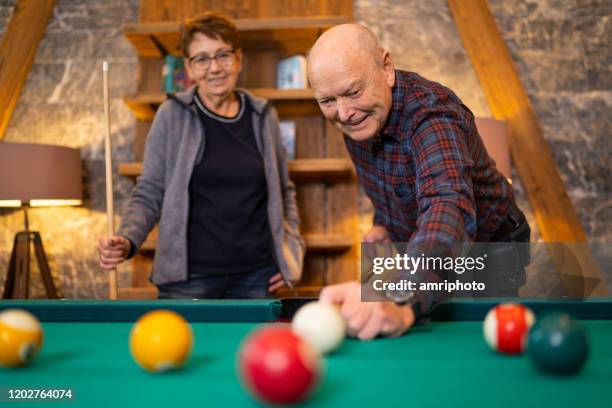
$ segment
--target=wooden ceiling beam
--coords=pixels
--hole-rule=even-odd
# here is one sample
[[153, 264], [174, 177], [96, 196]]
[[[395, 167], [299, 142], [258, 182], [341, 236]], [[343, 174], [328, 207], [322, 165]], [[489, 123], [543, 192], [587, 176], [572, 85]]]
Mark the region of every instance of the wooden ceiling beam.
[[44, 35], [49, 20], [53, 12], [55, 0], [18, 0], [15, 6], [14, 11], [0, 42], [0, 139], [1, 141], [10, 121], [22, 88], [29, 73], [39, 44]]

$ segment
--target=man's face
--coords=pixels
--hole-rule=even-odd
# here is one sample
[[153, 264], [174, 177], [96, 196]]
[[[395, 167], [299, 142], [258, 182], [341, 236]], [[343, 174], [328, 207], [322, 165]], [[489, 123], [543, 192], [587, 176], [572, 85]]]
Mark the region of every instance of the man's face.
[[394, 68], [389, 55], [386, 53], [380, 57], [380, 61], [374, 61], [370, 58], [330, 58], [325, 60], [325, 56], [314, 57], [309, 68], [310, 82], [316, 99], [324, 116], [338, 128], [352, 139], [358, 141], [366, 140], [377, 135], [386, 123], [392, 104], [392, 90], [395, 80]]

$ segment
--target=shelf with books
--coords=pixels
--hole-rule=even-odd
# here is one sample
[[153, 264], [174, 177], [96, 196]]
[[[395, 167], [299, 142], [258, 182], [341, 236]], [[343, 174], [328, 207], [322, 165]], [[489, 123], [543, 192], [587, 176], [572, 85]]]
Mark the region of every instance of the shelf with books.
[[[312, 45], [321, 32], [335, 25], [350, 22], [351, 18], [343, 16], [313, 16], [311, 17], [289, 17], [246, 19], [238, 19], [234, 20], [238, 29], [242, 34], [244, 50], [264, 49], [269, 50], [277, 49], [293, 53], [305, 53]], [[141, 57], [150, 58], [163, 57], [162, 49], [171, 54], [179, 55], [179, 28], [180, 22], [174, 21], [149, 23], [143, 22], [124, 24], [123, 32]]]
[[[289, 161], [288, 166], [291, 178], [297, 180], [332, 180], [352, 177], [354, 171], [352, 163], [349, 159], [323, 158], [317, 159], [298, 159]], [[128, 163], [119, 163], [118, 170], [119, 174], [128, 177], [139, 177], [142, 171], [142, 162], [130, 162]]]
[[[152, 120], [155, 114], [157, 107], [166, 100], [166, 95], [161, 92], [157, 93], [140, 93], [123, 97], [124, 102], [130, 109], [137, 119], [148, 121]], [[315, 103], [311, 88], [297, 89], [258, 88], [250, 88], [249, 91], [256, 95], [281, 104], [285, 102], [301, 102], [305, 101]], [[280, 107], [279, 111], [282, 111], [282, 107]]]

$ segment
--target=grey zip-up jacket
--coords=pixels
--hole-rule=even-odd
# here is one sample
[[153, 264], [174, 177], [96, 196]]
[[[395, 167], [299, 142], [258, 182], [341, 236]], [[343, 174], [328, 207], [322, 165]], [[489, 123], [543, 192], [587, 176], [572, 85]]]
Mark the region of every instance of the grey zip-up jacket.
[[[159, 107], [147, 138], [142, 172], [132, 193], [122, 219], [122, 224], [117, 234], [130, 240], [136, 249], [140, 247], [153, 227], [159, 222], [159, 232], [151, 281], [159, 285], [188, 280], [187, 232], [189, 208], [189, 183], [194, 167], [202, 158], [206, 143], [206, 139], [201, 121], [197, 113], [194, 101], [195, 86], [187, 91], [176, 95], [168, 95], [168, 99]], [[257, 147], [263, 159], [268, 194], [267, 211], [274, 247], [275, 259], [285, 281], [290, 286], [301, 278], [305, 245], [299, 231], [300, 220], [297, 208], [295, 186], [289, 178], [285, 151], [282, 146], [277, 113], [266, 100], [256, 97], [241, 89], [253, 106], [253, 126]]]

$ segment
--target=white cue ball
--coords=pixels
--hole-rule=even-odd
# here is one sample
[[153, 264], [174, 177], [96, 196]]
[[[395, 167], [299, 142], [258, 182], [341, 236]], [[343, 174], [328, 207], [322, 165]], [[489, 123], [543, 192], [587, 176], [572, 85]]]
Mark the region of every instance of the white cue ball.
[[344, 339], [346, 334], [346, 325], [337, 307], [335, 306], [318, 302], [309, 302], [301, 307], [295, 315], [292, 322], [292, 331], [304, 339], [322, 353], [325, 354], [334, 351], [340, 346]]

